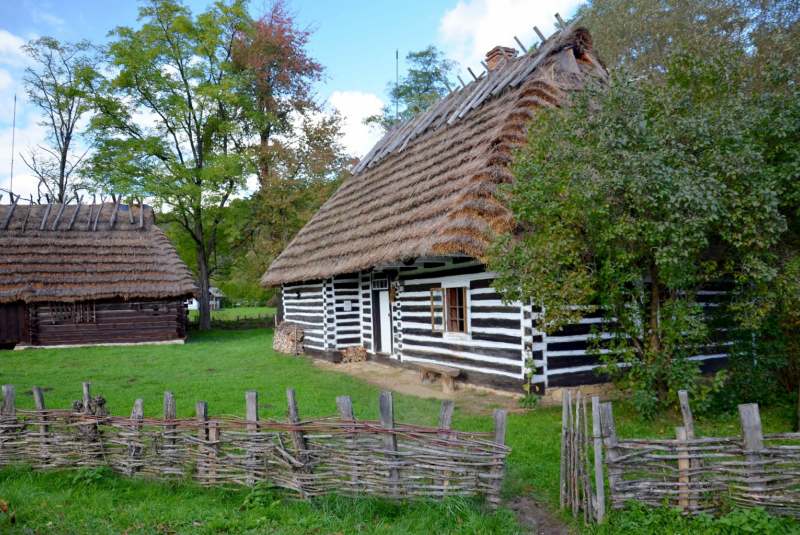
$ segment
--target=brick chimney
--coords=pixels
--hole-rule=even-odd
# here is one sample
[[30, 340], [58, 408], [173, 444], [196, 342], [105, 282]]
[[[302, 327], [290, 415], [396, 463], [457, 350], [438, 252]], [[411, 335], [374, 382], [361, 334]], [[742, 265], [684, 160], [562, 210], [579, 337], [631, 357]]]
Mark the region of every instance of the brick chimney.
[[486, 62], [490, 70], [494, 69], [498, 65], [505, 55], [510, 59], [515, 58], [518, 54], [517, 49], [510, 47], [496, 46], [486, 54]]

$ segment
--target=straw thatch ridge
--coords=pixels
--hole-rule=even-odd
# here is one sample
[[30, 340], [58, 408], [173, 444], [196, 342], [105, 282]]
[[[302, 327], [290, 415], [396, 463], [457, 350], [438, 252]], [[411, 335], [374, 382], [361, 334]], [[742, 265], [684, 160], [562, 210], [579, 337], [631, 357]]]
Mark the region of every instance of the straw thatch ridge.
[[[191, 273], [162, 230], [155, 225], [152, 208], [144, 207], [143, 224], [140, 228], [140, 207], [121, 205], [114, 214], [114, 204], [82, 205], [70, 229], [77, 205], [53, 205], [49, 208], [45, 205], [17, 205], [6, 229], [1, 228], [12, 206], [0, 204], [0, 304], [16, 301], [35, 302], [70, 302], [105, 299], [152, 299], [181, 298], [196, 294], [197, 288]], [[47, 220], [42, 231], [42, 222], [46, 215]]]
[[487, 234], [514, 229], [513, 217], [495, 196], [498, 185], [512, 181], [509, 169], [513, 152], [525, 142], [526, 125], [535, 118], [535, 109], [560, 105], [569, 92], [583, 88], [589, 75], [600, 85], [607, 84], [608, 74], [593, 47], [591, 35], [584, 28], [569, 29], [550, 38], [535, 51], [506, 62], [478, 80], [444, 98], [416, 118], [389, 131], [355, 169], [353, 174], [334, 194], [268, 269], [261, 281], [264, 286], [329, 277], [431, 255], [464, 254], [480, 258], [486, 253]]

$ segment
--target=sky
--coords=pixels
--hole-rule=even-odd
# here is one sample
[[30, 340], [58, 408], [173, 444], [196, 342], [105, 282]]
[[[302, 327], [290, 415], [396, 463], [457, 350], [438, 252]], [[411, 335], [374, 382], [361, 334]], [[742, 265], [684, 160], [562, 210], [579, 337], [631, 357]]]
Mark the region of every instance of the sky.
[[[555, 12], [570, 18], [581, 2], [576, 0], [407, 0], [387, 2], [375, 0], [292, 0], [290, 5], [301, 25], [315, 28], [308, 46], [310, 55], [326, 67], [325, 80], [315, 85], [318, 96], [340, 112], [345, 120], [343, 143], [354, 156], [363, 156], [380, 137], [380, 133], [362, 124], [364, 118], [378, 112], [387, 100], [386, 84], [395, 79], [395, 51], [399, 49], [401, 77], [407, 68], [403, 59], [408, 52], [421, 50], [432, 44], [461, 65], [459, 73], [465, 82], [470, 78], [467, 66], [477, 74], [484, 70], [479, 63], [491, 48], [497, 45], [519, 47], [514, 40], [515, 35], [526, 47], [538, 41], [532, 26], [537, 26], [548, 36], [555, 30]], [[109, 31], [118, 26], [138, 27], [137, 20], [139, 3], [135, 0], [0, 0], [0, 189], [9, 189], [12, 158], [12, 133], [15, 137], [14, 166], [14, 192], [25, 195], [36, 192], [36, 181], [21, 159], [29, 147], [44, 143], [46, 131], [40, 124], [39, 111], [27, 102], [21, 81], [27, 60], [18, 48], [28, 40], [50, 35], [60, 41], [78, 41], [86, 39], [96, 44], [107, 43]], [[211, 0], [183, 0], [196, 13], [202, 12]], [[269, 0], [252, 0], [251, 13], [255, 16], [264, 12]], [[17, 95], [16, 128], [12, 128], [15, 94]], [[0, 202], [8, 202], [7, 195]]]

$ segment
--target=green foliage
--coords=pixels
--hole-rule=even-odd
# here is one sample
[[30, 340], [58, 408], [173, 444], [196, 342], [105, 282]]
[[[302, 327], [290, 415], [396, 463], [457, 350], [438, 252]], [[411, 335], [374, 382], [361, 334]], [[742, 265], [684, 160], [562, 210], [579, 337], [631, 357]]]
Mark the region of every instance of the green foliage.
[[442, 95], [446, 95], [449, 91], [447, 85], [452, 74], [458, 68], [458, 63], [445, 57], [443, 53], [431, 44], [426, 49], [416, 52], [409, 52], [406, 57], [409, 67], [406, 75], [401, 78], [398, 83], [391, 81], [387, 83], [387, 93], [390, 98], [391, 104], [384, 107], [381, 113], [367, 118], [364, 123], [370, 125], [380, 125], [388, 128], [389, 122], [399, 119], [407, 119], [413, 117], [421, 111], [428, 109]]
[[780, 280], [783, 263], [774, 256], [789, 228], [782, 204], [798, 170], [774, 157], [771, 141], [776, 134], [784, 138], [798, 135], [797, 121], [790, 127], [773, 127], [773, 120], [785, 112], [775, 103], [789, 101], [796, 107], [797, 95], [784, 84], [773, 84], [773, 93], [750, 93], [751, 79], [761, 75], [741, 67], [740, 52], [700, 57], [682, 53], [672, 56], [663, 83], [656, 84], [617, 73], [608, 89], [590, 88], [574, 97], [572, 106], [543, 110], [530, 128], [527, 146], [517, 155], [514, 170], [517, 180], [502, 191], [521, 232], [497, 237], [490, 253], [490, 267], [498, 273], [496, 284], [508, 300], [532, 301], [543, 307], [542, 328], [551, 333], [598, 309], [605, 319], [595, 332], [592, 351], [606, 364], [604, 370], [621, 388], [631, 389], [634, 402], [645, 415], [652, 415], [657, 408], [675, 402], [680, 389], [689, 389], [700, 402], [712, 391], [704, 388], [697, 361], [688, 360], [716, 340], [703, 294], [727, 280], [731, 300], [717, 303], [744, 325], [756, 329], [779, 301], [768, 290]]
[[114, 474], [108, 466], [102, 466], [94, 469], [87, 467], [80, 467], [75, 473], [72, 478], [72, 483], [75, 485], [81, 484], [87, 486], [91, 486]]
[[745, 63], [756, 68], [764, 67], [771, 63], [799, 67], [796, 51], [800, 45], [800, 2], [792, 0], [590, 0], [579, 8], [577, 15], [582, 17], [581, 24], [589, 28], [602, 58], [612, 67], [626, 67], [634, 76], [661, 77], [666, 72], [670, 55], [679, 50], [701, 55], [732, 45], [749, 52], [740, 59]]
[[277, 488], [274, 484], [265, 481], [261, 481], [256, 483], [245, 497], [243, 501], [243, 506], [248, 509], [261, 508], [273, 508], [281, 504], [280, 496], [275, 492]]
[[533, 409], [537, 407], [540, 400], [541, 400], [541, 396], [537, 394], [533, 393], [527, 392], [525, 396], [519, 398], [518, 402], [520, 407], [526, 409]]
[[595, 526], [588, 532], [594, 535], [607, 535], [623, 533], [630, 535], [736, 535], [745, 533], [755, 535], [791, 535], [800, 533], [800, 524], [792, 517], [784, 518], [769, 515], [763, 508], [743, 509], [736, 509], [725, 515], [717, 518], [702, 514], [693, 518], [681, 515], [681, 509], [671, 508], [651, 509], [637, 502], [629, 502], [626, 511], [613, 511], [601, 526]]

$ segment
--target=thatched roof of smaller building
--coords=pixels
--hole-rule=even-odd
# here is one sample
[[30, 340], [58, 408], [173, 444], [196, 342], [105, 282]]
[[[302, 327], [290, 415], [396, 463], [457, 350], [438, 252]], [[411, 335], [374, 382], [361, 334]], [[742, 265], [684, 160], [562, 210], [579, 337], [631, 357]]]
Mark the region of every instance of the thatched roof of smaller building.
[[535, 51], [513, 58], [504, 47], [502, 61], [485, 76], [446, 96], [418, 116], [391, 129], [361, 161], [350, 176], [272, 264], [260, 281], [265, 286], [322, 278], [434, 255], [464, 254], [479, 258], [484, 255], [488, 244], [487, 234], [514, 229], [513, 216], [495, 195], [499, 185], [514, 180], [509, 168], [514, 150], [525, 144], [527, 125], [535, 119], [535, 109], [561, 105], [570, 92], [584, 88], [588, 76], [601, 85], [607, 84], [608, 74], [594, 48], [591, 35], [584, 28], [569, 28], [552, 36]]
[[94, 205], [17, 205], [8, 219], [14, 205], [0, 205], [0, 304], [16, 301], [37, 302], [71, 302], [106, 299], [151, 299], [181, 298], [196, 294], [197, 290], [192, 274], [162, 230], [156, 227], [152, 208], [105, 203]]

